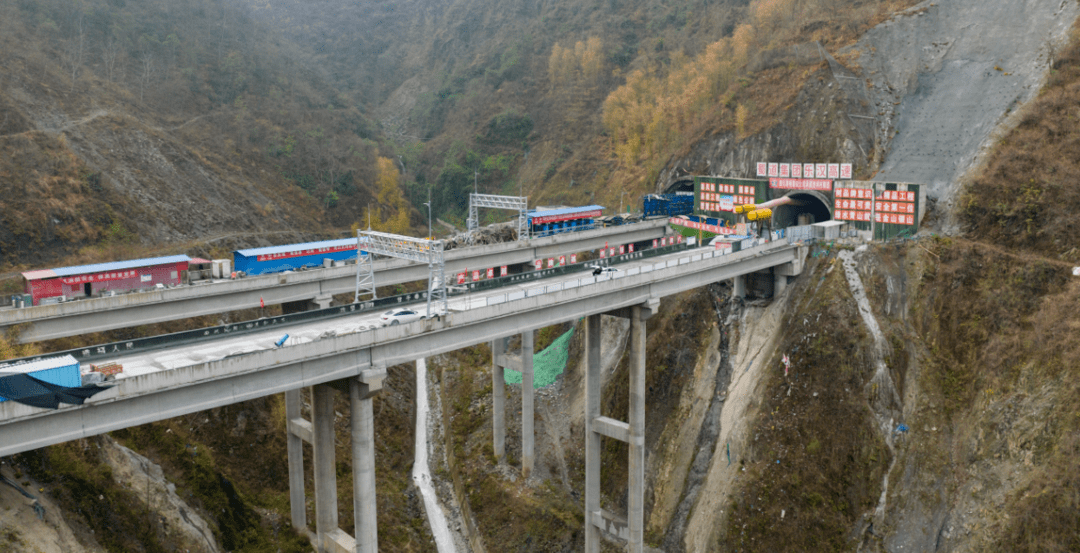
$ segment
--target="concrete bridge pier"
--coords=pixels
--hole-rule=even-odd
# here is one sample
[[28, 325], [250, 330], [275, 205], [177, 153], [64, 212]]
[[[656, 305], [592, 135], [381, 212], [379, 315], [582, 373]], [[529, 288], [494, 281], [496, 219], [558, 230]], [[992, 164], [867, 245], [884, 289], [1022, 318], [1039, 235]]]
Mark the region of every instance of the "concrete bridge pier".
[[491, 344], [492, 356], [492, 385], [493, 407], [492, 415], [493, 433], [493, 449], [497, 462], [503, 462], [505, 458], [505, 376], [503, 364], [508, 338], [495, 339]]
[[500, 462], [505, 460], [505, 368], [517, 369], [522, 375], [522, 476], [528, 478], [534, 468], [534, 409], [535, 401], [533, 359], [534, 340], [533, 331], [528, 331], [521, 334], [522, 346], [521, 357], [507, 355], [507, 338], [497, 339], [491, 343], [492, 353], [492, 367], [493, 411], [492, 419], [493, 431], [493, 448], [495, 456]]
[[746, 275], [741, 275], [733, 277], [733, 288], [732, 297], [742, 298], [746, 297]]
[[[608, 314], [629, 318], [631, 323], [629, 350], [629, 423], [601, 416], [600, 333], [600, 315], [590, 315], [586, 321], [586, 395], [585, 432], [586, 438], [585, 553], [600, 553], [600, 531], [627, 541], [630, 553], [642, 553], [644, 545], [644, 472], [645, 386], [646, 321], [658, 308], [659, 300], [651, 300], [647, 303], [618, 310]], [[625, 519], [600, 508], [601, 440], [602, 436], [629, 443], [628, 513]]]
[[[358, 378], [317, 385], [311, 388], [312, 422], [301, 417], [301, 403], [299, 390], [286, 392], [286, 405], [291, 513], [293, 526], [309, 535], [320, 553], [377, 553], [377, 529], [374, 462], [374, 434], [372, 398], [381, 388], [387, 372], [384, 368], [365, 369]], [[334, 414], [334, 391], [348, 392], [351, 409], [350, 422], [352, 439], [354, 502], [354, 524], [357, 535], [354, 539], [339, 528], [335, 449]], [[313, 457], [316, 530], [312, 535], [307, 525], [305, 508], [306, 496], [304, 490], [303, 440], [312, 445]]]

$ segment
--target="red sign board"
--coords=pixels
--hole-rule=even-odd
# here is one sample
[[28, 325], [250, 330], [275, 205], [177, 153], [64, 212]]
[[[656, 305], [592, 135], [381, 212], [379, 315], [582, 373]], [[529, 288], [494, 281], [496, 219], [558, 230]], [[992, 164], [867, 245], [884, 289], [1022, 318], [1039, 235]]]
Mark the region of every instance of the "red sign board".
[[457, 284], [462, 285], [460, 284], [464, 284], [466, 281], [466, 273], [462, 272], [464, 273], [458, 273], [457, 276]]
[[475, 282], [480, 280], [480, 271], [478, 270], [474, 270], [472, 274], [472, 280]]
[[508, 266], [501, 266], [500, 276], [507, 276], [508, 274]]
[[487, 275], [486, 275], [488, 279], [494, 278], [494, 268], [488, 268], [487, 271]]

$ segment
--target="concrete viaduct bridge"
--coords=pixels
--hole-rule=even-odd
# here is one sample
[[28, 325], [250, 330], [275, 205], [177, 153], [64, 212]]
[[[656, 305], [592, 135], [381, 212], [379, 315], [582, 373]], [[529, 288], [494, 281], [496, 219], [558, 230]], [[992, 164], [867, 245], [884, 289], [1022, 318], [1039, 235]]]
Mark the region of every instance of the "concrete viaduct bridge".
[[[170, 289], [25, 308], [0, 310], [0, 328], [29, 323], [18, 335], [20, 342], [27, 343], [249, 308], [259, 306], [262, 299], [267, 305], [298, 303], [301, 310], [311, 303], [325, 308], [330, 305], [332, 295], [354, 292], [356, 277], [356, 265], [247, 277], [242, 279], [186, 286]], [[445, 253], [446, 269], [450, 274], [471, 269], [528, 264], [538, 259], [601, 248], [609, 242], [613, 245], [652, 240], [666, 235], [667, 219], [663, 218], [633, 224], [550, 236], [521, 241], [455, 249]], [[400, 259], [382, 259], [373, 264], [379, 287], [428, 279], [427, 265]]]
[[[320, 340], [278, 348], [270, 346], [282, 329], [243, 336], [250, 346], [243, 353], [128, 377], [81, 405], [46, 411], [11, 401], [0, 403], [0, 456], [2, 456], [279, 393], [286, 393], [292, 522], [299, 530], [308, 532], [305, 508], [302, 441], [312, 443], [316, 531], [311, 537], [320, 552], [377, 552], [375, 499], [373, 395], [381, 389], [387, 367], [485, 342], [493, 342], [494, 452], [505, 459], [505, 396], [503, 367], [521, 368], [524, 382], [532, 383], [532, 330], [586, 317], [586, 478], [585, 489], [586, 552], [599, 552], [601, 531], [627, 541], [632, 552], [643, 550], [645, 387], [645, 324], [663, 297], [726, 279], [735, 279], [735, 294], [742, 294], [746, 274], [772, 269], [778, 292], [801, 271], [808, 248], [781, 240], [725, 256], [703, 247], [630, 263], [614, 274], [596, 276], [574, 273], [533, 283], [522, 288], [505, 287], [467, 298], [463, 309], [455, 304], [444, 318], [335, 335]], [[627, 422], [600, 416], [600, 314], [630, 318], [630, 407]], [[356, 539], [346, 534], [338, 525], [332, 398], [336, 390], [350, 397]], [[600, 456], [601, 436], [629, 443], [629, 507], [625, 517], [600, 509]], [[522, 472], [527, 475], [533, 468], [533, 387], [523, 385]], [[312, 421], [300, 417], [299, 390], [312, 387]], [[505, 339], [521, 333], [524, 356], [513, 359], [505, 354]], [[193, 343], [161, 352], [170, 356], [183, 354], [180, 349], [206, 347]], [[139, 360], [118, 357], [126, 366]]]

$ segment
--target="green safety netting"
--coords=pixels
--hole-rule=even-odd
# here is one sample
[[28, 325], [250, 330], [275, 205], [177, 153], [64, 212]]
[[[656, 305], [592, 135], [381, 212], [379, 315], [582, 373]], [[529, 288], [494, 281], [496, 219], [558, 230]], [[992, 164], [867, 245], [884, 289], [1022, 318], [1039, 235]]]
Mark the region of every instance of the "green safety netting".
[[[535, 388], [543, 388], [554, 383], [559, 375], [563, 373], [568, 359], [568, 347], [574, 332], [574, 328], [571, 329], [556, 339], [552, 344], [542, 351], [535, 354], [533, 362], [534, 374], [533, 384]], [[522, 379], [521, 372], [505, 368], [504, 377], [506, 384], [521, 384]]]

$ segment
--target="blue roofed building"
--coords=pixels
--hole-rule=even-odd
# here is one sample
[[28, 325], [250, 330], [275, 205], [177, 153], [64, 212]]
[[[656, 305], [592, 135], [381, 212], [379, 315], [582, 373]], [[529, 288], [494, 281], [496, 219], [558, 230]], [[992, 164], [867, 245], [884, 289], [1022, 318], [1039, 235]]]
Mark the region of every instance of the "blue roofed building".
[[234, 269], [249, 275], [256, 275], [294, 270], [307, 267], [322, 267], [325, 259], [340, 261], [355, 259], [357, 250], [357, 238], [352, 238], [238, 250], [234, 252]]

